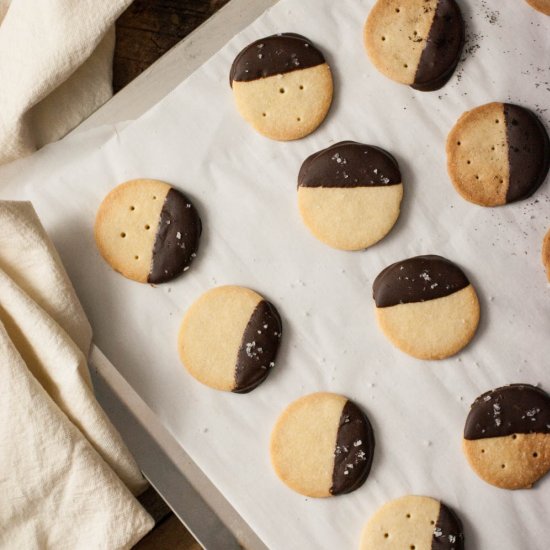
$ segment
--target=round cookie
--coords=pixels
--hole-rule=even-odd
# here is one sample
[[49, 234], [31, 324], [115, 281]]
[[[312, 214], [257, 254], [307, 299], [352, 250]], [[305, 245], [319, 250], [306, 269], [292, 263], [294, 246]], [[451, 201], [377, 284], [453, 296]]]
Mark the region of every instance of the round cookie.
[[531, 6], [536, 10], [546, 15], [550, 15], [550, 0], [526, 0], [530, 6]]
[[277, 475], [285, 484], [298, 493], [312, 497], [328, 497], [351, 492], [357, 489], [365, 482], [371, 467], [374, 450], [374, 434], [369, 421], [363, 412], [352, 401], [341, 395], [321, 392], [308, 395], [293, 402], [283, 411], [272, 432], [270, 449], [272, 464]]
[[312, 155], [303, 164], [298, 175], [298, 202], [300, 213], [305, 224], [319, 240], [335, 248], [345, 250], [358, 250], [367, 248], [382, 239], [391, 229], [397, 220], [403, 195], [402, 179], [397, 162], [390, 154], [380, 148], [351, 141], [345, 141], [333, 145]]
[[488, 483], [504, 489], [514, 489], [529, 488], [550, 470], [550, 396], [539, 388], [526, 384], [512, 384], [484, 393], [475, 400], [468, 415], [464, 429], [463, 450], [470, 465], [477, 475]]
[[388, 502], [384, 505], [369, 519], [363, 531], [359, 550], [464, 550], [464, 537], [462, 523], [454, 511], [436, 499], [424, 496], [409, 495]]
[[542, 248], [542, 261], [545, 268], [548, 280], [550, 283], [550, 231], [549, 229], [544, 238]]
[[550, 165], [550, 144], [547, 132], [535, 114], [524, 108], [513, 104], [493, 102], [476, 108], [463, 114], [449, 134], [446, 147], [448, 172], [454, 186], [461, 196], [469, 201], [482, 206], [497, 206], [525, 199], [534, 193], [546, 178]]
[[454, 355], [469, 343], [477, 329], [480, 313], [479, 301], [475, 290], [462, 270], [452, 262], [440, 256], [428, 255], [415, 257], [394, 263], [382, 271], [373, 283], [373, 296], [376, 306], [376, 315], [379, 326], [392, 343], [401, 350], [419, 359], [441, 359]]
[[230, 82], [238, 111], [259, 133], [271, 139], [285, 141], [299, 139], [313, 132], [324, 120], [329, 110], [333, 95], [333, 81], [331, 71], [322, 53], [307, 38], [290, 32], [271, 36], [255, 41], [240, 52], [233, 63], [230, 73]]
[[144, 283], [158, 284], [171, 280], [188, 270], [197, 253], [202, 227], [200, 217], [190, 200], [182, 193], [164, 182], [148, 179], [136, 179], [116, 186], [105, 198], [98, 209], [94, 229], [96, 244], [102, 256], [113, 269], [130, 279]]
[[408, 85], [419, 91], [432, 91], [443, 87], [451, 77], [458, 63], [464, 43], [465, 32], [462, 14], [455, 0], [378, 0], [370, 12], [365, 25], [364, 40], [367, 52], [372, 62], [379, 71], [392, 80]]
[[191, 305], [184, 318], [179, 333], [178, 347], [181, 361], [192, 376], [204, 384], [218, 390], [245, 393], [252, 391], [266, 379], [270, 371], [274, 367], [282, 332], [281, 319], [274, 305], [252, 290], [237, 286], [223, 286], [209, 290]]

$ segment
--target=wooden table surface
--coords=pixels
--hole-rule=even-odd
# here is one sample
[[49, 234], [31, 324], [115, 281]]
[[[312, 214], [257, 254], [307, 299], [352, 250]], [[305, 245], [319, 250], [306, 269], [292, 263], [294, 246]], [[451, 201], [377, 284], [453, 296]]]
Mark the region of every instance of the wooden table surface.
[[116, 24], [116, 42], [113, 66], [113, 86], [115, 94], [145, 70], [154, 62], [230, 0], [135, 0], [131, 6], [121, 15]]
[[[116, 22], [116, 41], [113, 64], [113, 92], [117, 93], [192, 31], [230, 0], [135, 0]], [[156, 528], [134, 547], [134, 550], [200, 550], [200, 546], [164, 503], [152, 488], [139, 498], [142, 503], [155, 519]]]

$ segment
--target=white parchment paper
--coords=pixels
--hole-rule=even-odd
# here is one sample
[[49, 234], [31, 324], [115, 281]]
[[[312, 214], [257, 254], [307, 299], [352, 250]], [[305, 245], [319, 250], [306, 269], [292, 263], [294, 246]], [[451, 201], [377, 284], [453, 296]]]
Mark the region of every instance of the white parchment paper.
[[[453, 506], [464, 520], [468, 550], [548, 549], [549, 477], [530, 490], [511, 492], [488, 486], [470, 470], [461, 451], [461, 432], [470, 403], [483, 391], [515, 381], [538, 384], [550, 391], [550, 292], [540, 260], [541, 239], [550, 225], [550, 196], [547, 182], [532, 199], [497, 209], [484, 209], [467, 203], [455, 193], [446, 173], [444, 147], [447, 133], [463, 111], [492, 100], [515, 101], [535, 109], [548, 126], [550, 90], [550, 21], [519, 0], [460, 2], [468, 25], [467, 55], [449, 84], [439, 92], [421, 93], [387, 80], [372, 67], [362, 47], [362, 26], [373, 0], [281, 0], [141, 119], [101, 140], [96, 134], [53, 146], [28, 163], [18, 163], [2, 173], [5, 186], [31, 198], [60, 252], [93, 325], [96, 342], [269, 547], [280, 550], [356, 548], [364, 522], [385, 501], [409, 493], [432, 495]], [[300, 221], [296, 203], [296, 177], [302, 161], [314, 151], [348, 138], [389, 149], [398, 158], [404, 178], [405, 196], [400, 222], [386, 239], [368, 251], [351, 254], [330, 249], [314, 239]], [[190, 271], [177, 281], [156, 288], [131, 282], [111, 271], [97, 253], [91, 234], [95, 213], [102, 198], [114, 185], [137, 176], [164, 179], [190, 194], [201, 212], [205, 228], [198, 259]], [[376, 327], [370, 289], [375, 276], [389, 263], [418, 254], [440, 254], [461, 264], [477, 288], [482, 302], [482, 322], [474, 342], [455, 358], [439, 362], [416, 361], [393, 348]], [[286, 488], [271, 470], [268, 450], [269, 434], [280, 411], [296, 397], [319, 390], [340, 392], [355, 400], [368, 413], [376, 432], [377, 445], [371, 475], [363, 487], [350, 495], [325, 500], [305, 499]], [[275, 303], [283, 317], [284, 335], [277, 366], [265, 383], [249, 395], [222, 394], [201, 385], [188, 376], [177, 358], [176, 337], [183, 313], [203, 291], [220, 284], [240, 284], [254, 288]], [[335, 103], [324, 125], [310, 137], [294, 143], [275, 143], [258, 135], [237, 115], [228, 83], [229, 66], [240, 49], [260, 36], [289, 31], [305, 34], [323, 49], [335, 73]]]

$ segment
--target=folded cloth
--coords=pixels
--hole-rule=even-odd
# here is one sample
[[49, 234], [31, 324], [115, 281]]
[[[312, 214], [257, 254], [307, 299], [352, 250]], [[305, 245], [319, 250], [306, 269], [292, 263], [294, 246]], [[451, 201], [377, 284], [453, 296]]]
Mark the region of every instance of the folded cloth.
[[85, 355], [90, 347], [91, 330], [71, 284], [55, 252], [30, 203], [0, 201], [0, 412], [0, 548], [57, 549], [129, 548], [153, 527], [153, 521], [133, 496], [144, 488], [145, 483], [134, 460], [93, 396]]
[[0, 201], [0, 267], [64, 330], [84, 354], [88, 354], [92, 336], [91, 328], [73, 287], [64, 269], [57, 251], [43, 228], [31, 204], [27, 202]]
[[45, 144], [61, 138], [112, 96], [112, 59], [114, 47], [114, 21], [132, 0], [0, 0], [0, 139], [0, 164], [28, 155]]

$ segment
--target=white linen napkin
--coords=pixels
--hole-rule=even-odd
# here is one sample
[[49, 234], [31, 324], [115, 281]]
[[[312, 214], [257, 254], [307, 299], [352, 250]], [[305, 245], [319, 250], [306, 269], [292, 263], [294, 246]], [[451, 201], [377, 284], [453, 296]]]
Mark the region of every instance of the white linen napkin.
[[0, 164], [25, 156], [49, 142], [59, 139], [112, 96], [112, 58], [115, 38], [113, 24], [122, 11], [130, 4], [131, 0], [0, 0], [0, 145]]
[[94, 397], [85, 359], [91, 342], [91, 330], [71, 284], [55, 252], [30, 203], [2, 201], [0, 205], [0, 401], [0, 548], [51, 549], [129, 548], [153, 527], [153, 521], [133, 496], [144, 488], [145, 483], [134, 460]]

